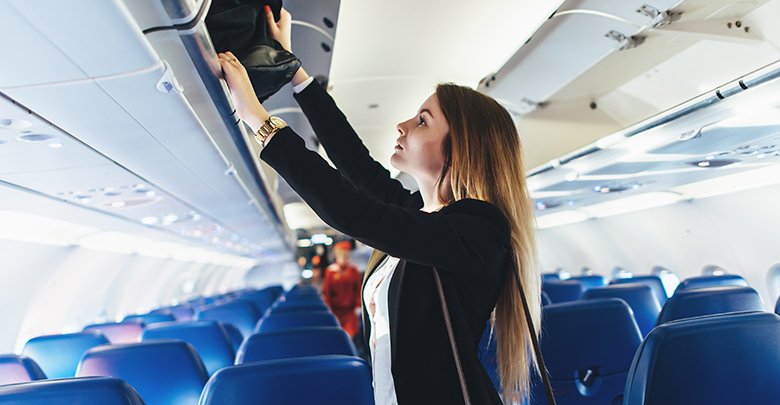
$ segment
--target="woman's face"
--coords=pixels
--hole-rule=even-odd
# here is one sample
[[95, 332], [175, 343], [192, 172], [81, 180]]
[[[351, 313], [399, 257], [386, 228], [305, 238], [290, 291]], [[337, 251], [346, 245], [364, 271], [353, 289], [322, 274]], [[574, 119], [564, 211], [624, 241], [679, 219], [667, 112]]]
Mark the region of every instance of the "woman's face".
[[434, 93], [424, 102], [415, 116], [397, 125], [397, 130], [399, 135], [391, 161], [392, 166], [399, 170], [407, 173], [419, 180], [428, 179], [438, 180], [445, 161], [442, 145], [449, 131], [448, 124], [441, 110], [437, 97]]

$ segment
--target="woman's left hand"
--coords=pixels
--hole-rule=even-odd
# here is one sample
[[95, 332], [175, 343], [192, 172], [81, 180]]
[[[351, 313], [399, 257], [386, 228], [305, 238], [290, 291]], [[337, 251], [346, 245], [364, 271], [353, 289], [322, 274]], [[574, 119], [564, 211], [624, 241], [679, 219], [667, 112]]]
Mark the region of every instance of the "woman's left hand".
[[231, 97], [235, 106], [238, 117], [249, 125], [253, 131], [257, 131], [269, 115], [260, 103], [255, 93], [248, 75], [245, 68], [235, 56], [229, 51], [225, 53], [219, 53], [218, 56], [226, 80], [231, 93]]

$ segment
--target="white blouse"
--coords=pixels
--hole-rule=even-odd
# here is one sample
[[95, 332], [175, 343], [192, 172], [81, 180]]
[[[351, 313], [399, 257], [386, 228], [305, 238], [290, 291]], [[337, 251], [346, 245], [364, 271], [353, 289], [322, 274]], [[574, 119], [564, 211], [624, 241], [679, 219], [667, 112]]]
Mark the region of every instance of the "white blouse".
[[371, 275], [365, 285], [363, 296], [364, 306], [367, 310], [371, 327], [369, 342], [372, 364], [375, 405], [397, 405], [397, 401], [391, 369], [391, 354], [388, 297], [388, 289], [395, 269], [399, 261], [398, 258], [387, 256]]

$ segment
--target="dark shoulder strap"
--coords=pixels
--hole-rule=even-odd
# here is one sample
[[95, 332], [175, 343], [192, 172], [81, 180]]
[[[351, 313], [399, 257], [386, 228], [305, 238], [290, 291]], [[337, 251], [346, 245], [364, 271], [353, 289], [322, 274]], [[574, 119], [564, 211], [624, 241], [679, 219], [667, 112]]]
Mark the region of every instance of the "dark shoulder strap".
[[539, 369], [545, 388], [545, 390], [549, 405], [556, 405], [553, 390], [550, 382], [548, 373], [540, 348], [535, 328], [532, 321], [525, 294], [517, 272], [512, 269], [512, 271], [522, 302], [525, 316], [529, 329], [535, 355], [538, 362]]

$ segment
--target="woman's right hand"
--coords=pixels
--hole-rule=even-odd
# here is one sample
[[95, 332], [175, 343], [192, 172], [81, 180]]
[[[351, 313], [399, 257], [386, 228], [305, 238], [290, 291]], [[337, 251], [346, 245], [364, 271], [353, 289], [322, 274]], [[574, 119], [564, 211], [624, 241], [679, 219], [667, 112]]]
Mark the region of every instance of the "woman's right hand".
[[290, 13], [286, 9], [282, 8], [280, 14], [280, 18], [278, 22], [275, 19], [272, 10], [267, 4], [265, 10], [267, 21], [268, 30], [272, 38], [281, 44], [282, 48], [292, 53], [291, 46], [291, 24], [292, 18]]

